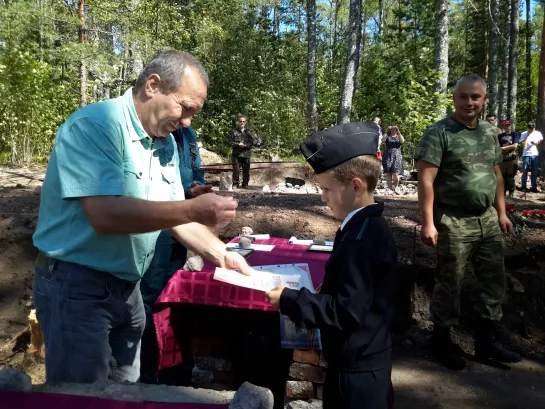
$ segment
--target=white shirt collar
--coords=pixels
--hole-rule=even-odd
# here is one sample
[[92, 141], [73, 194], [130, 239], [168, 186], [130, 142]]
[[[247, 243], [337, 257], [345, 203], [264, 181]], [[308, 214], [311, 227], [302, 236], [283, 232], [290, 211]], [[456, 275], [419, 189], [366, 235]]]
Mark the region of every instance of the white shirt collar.
[[348, 223], [353, 216], [361, 210], [365, 208], [365, 206], [360, 208], [359, 208], [349, 213], [341, 225], [340, 230], [342, 231], [347, 223]]

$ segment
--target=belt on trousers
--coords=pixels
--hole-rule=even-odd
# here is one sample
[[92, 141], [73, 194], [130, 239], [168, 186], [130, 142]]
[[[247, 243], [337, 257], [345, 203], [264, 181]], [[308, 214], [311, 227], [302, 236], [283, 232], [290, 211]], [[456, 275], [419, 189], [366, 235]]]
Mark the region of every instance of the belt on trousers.
[[453, 206], [445, 204], [441, 204], [437, 203], [435, 206], [438, 210], [449, 211], [456, 213], [460, 215], [467, 215], [477, 217], [481, 216], [490, 208], [488, 207], [484, 207], [486, 208], [472, 210], [470, 209], [465, 209], [455, 206]]

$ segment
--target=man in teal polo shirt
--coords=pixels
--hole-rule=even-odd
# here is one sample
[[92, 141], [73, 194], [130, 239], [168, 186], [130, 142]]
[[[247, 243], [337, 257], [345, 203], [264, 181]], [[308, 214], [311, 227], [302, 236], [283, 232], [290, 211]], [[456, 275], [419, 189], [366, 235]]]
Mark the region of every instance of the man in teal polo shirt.
[[119, 382], [138, 381], [140, 340], [146, 322], [139, 283], [153, 256], [159, 230], [169, 229], [175, 238], [192, 250], [218, 265], [250, 272], [244, 259], [236, 253], [226, 251], [224, 244], [205, 227], [218, 225], [235, 217], [237, 204], [233, 199], [205, 194], [186, 202], [178, 170], [178, 157], [171, 132], [183, 126], [190, 126], [192, 117], [201, 110], [207, 96], [208, 78], [203, 66], [190, 54], [172, 51], [158, 54], [144, 69], [134, 87], [118, 98], [87, 106], [73, 113], [58, 130], [42, 190], [39, 217], [34, 243], [40, 251], [35, 266], [34, 295], [38, 318], [42, 326], [46, 349], [46, 381], [51, 382], [91, 382], [112, 379]]

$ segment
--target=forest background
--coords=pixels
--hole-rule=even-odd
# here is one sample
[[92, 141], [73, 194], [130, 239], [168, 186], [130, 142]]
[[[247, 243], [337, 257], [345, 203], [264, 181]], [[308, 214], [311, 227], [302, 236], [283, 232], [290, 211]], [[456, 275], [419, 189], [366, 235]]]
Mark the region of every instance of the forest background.
[[544, 8], [540, 2], [525, 0], [319, 0], [0, 0], [0, 162], [28, 165], [47, 161], [59, 125], [80, 106], [121, 95], [133, 82], [146, 61], [159, 51], [167, 49], [185, 50], [199, 58], [208, 70], [211, 82], [207, 101], [202, 112], [194, 118], [193, 125], [205, 147], [224, 156], [229, 154], [228, 138], [239, 114], [248, 115], [250, 128], [266, 142], [263, 155], [268, 158], [295, 159], [299, 143], [312, 131], [343, 122], [381, 118], [383, 127], [398, 125], [407, 142], [403, 150], [405, 159], [409, 161], [425, 128], [452, 110], [451, 93], [457, 78], [464, 74], [475, 73], [487, 80], [489, 96], [487, 111], [514, 122], [518, 130], [524, 130], [528, 121], [537, 121], [537, 128], [545, 132], [545, 61], [540, 65]]

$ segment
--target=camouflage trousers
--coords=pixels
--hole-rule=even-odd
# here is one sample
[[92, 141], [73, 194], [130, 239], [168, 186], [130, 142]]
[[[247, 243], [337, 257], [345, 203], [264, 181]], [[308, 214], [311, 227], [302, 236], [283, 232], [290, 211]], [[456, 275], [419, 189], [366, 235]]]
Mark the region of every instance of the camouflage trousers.
[[437, 246], [437, 266], [435, 276], [435, 284], [430, 306], [431, 314], [433, 322], [442, 327], [450, 327], [457, 324], [460, 316], [460, 291], [465, 273], [471, 264], [478, 283], [476, 287], [472, 289], [472, 307], [478, 317], [495, 321], [499, 321], [502, 316], [501, 304], [505, 294], [506, 284], [504, 266], [504, 251], [503, 238], [499, 227], [497, 212], [492, 206], [479, 216], [471, 216], [449, 210], [435, 209], [434, 213], [435, 225], [439, 234]]

